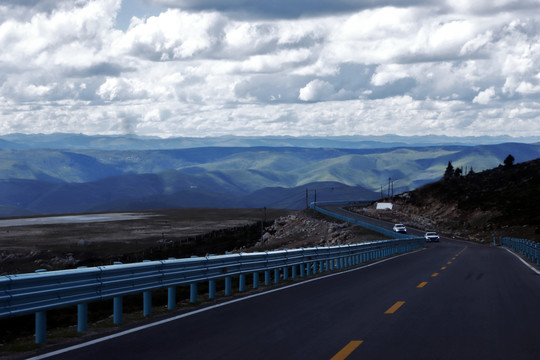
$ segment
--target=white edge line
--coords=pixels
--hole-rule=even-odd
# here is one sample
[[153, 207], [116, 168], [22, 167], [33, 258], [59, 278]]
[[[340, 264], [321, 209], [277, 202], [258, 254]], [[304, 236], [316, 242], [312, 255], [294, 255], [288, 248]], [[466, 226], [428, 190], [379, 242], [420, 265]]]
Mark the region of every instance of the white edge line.
[[539, 271], [534, 267], [521, 258], [521, 257], [509, 249], [505, 247], [504, 248], [504, 249], [517, 258], [524, 264], [528, 267], [534, 272], [538, 275], [540, 275], [540, 271]]
[[247, 300], [252, 298], [269, 294], [275, 292], [285, 290], [289, 288], [306, 284], [315, 281], [364, 269], [391, 260], [425, 250], [427, 248], [424, 248], [398, 255], [388, 258], [369, 264], [355, 268], [306, 280], [296, 283], [274, 289], [267, 290], [256, 294], [250, 295], [218, 304], [210, 306], [197, 310], [172, 317], [134, 328], [76, 345], [44, 354], [29, 358], [26, 360], [38, 360], [50, 357], [89, 346], [109, 340], [160, 325], [190, 316], [234, 303]]

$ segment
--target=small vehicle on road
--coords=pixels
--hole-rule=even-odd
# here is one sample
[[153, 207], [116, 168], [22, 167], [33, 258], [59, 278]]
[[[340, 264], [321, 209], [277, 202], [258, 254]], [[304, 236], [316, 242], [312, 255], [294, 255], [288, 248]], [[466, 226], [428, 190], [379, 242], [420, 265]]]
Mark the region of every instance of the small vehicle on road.
[[425, 237], [426, 242], [439, 242], [440, 238], [438, 234], [435, 232], [426, 232], [424, 237]]
[[406, 227], [402, 224], [395, 224], [393, 227], [393, 231], [400, 233], [406, 233], [407, 231]]

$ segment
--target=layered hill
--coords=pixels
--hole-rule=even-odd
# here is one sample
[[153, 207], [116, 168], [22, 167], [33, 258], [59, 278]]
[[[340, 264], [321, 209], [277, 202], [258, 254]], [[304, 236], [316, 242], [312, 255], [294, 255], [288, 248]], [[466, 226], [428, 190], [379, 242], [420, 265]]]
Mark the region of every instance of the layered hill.
[[540, 144], [507, 143], [505, 144], [470, 146], [458, 145], [356, 149], [346, 148], [262, 147], [204, 147], [164, 150], [101, 150], [93, 148], [63, 149], [12, 146], [0, 150], [0, 216], [11, 216], [78, 212], [200, 207], [267, 207], [297, 209], [304, 208], [307, 200], [314, 201], [316, 191], [318, 200], [374, 200], [386, 192], [390, 180], [394, 194], [408, 191], [441, 178], [448, 161], [453, 161], [454, 165], [477, 171], [498, 166], [510, 152], [518, 163], [540, 157]]

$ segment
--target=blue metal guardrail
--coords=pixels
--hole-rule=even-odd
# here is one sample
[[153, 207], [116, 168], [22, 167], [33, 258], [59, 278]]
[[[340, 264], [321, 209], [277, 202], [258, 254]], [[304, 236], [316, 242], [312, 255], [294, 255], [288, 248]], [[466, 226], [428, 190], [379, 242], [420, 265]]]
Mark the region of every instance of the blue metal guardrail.
[[[367, 229], [381, 234], [385, 236], [390, 238], [405, 239], [412, 238], [412, 236], [407, 234], [399, 233], [374, 225], [355, 219], [331, 212], [316, 205], [316, 203], [311, 203], [309, 207], [321, 213], [352, 224], [360, 226]], [[330, 204], [338, 204], [333, 202]], [[318, 204], [322, 204], [319, 201]]]
[[[501, 237], [500, 240], [500, 245], [508, 247], [526, 256], [530, 260], [540, 265], [540, 243], [539, 243], [524, 239], [519, 239], [507, 237]], [[495, 244], [495, 238], [494, 242]]]
[[416, 249], [424, 246], [424, 239], [408, 237], [401, 239], [385, 240], [359, 244], [235, 254], [155, 261], [127, 264], [116, 263], [113, 265], [56, 271], [39, 271], [34, 273], [0, 276], [0, 318], [11, 317], [35, 313], [36, 334], [35, 343], [46, 343], [46, 310], [78, 305], [78, 332], [86, 332], [88, 327], [88, 303], [113, 298], [113, 320], [115, 324], [122, 324], [122, 296], [132, 294], [143, 294], [143, 316], [151, 315], [152, 301], [151, 292], [160, 289], [168, 289], [168, 309], [174, 309], [176, 302], [176, 287], [190, 284], [190, 303], [198, 302], [197, 283], [208, 281], [209, 288], [208, 299], [215, 298], [216, 279], [225, 279], [225, 295], [232, 295], [232, 277], [239, 277], [239, 292], [245, 291], [246, 275], [253, 275], [253, 288], [259, 288], [260, 273], [264, 273], [264, 285], [279, 283], [280, 279], [287, 280], [333, 270], [341, 269], [379, 258]]

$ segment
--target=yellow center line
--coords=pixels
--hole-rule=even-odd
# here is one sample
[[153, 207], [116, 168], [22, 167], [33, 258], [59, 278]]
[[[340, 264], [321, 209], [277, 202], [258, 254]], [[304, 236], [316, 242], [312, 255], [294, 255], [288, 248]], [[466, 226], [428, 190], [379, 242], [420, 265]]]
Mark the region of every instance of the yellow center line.
[[446, 263], [448, 264], [448, 265], [453, 263], [450, 261]]
[[456, 256], [458, 256], [465, 251], [468, 247], [467, 245], [466, 247], [456, 254]]
[[456, 257], [453, 257], [452, 260], [456, 260]]
[[440, 270], [443, 270], [448, 269], [446, 268], [448, 267], [444, 266], [440, 268], [442, 269]]
[[357, 347], [363, 343], [363, 341], [350, 341], [346, 346], [330, 359], [333, 360], [343, 360], [349, 356]]
[[385, 314], [392, 314], [396, 312], [405, 302], [403, 301], [397, 301], [394, 305], [387, 310], [386, 309]]
[[439, 273], [434, 273], [430, 276], [435, 277], [439, 275]]
[[423, 288], [426, 284], [427, 286], [428, 282], [424, 282], [426, 281], [422, 282], [418, 285], [417, 284], [417, 288]]

